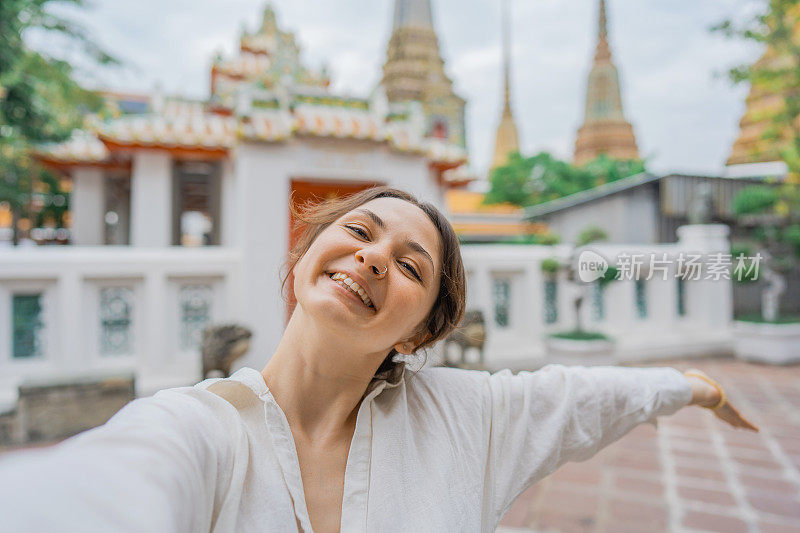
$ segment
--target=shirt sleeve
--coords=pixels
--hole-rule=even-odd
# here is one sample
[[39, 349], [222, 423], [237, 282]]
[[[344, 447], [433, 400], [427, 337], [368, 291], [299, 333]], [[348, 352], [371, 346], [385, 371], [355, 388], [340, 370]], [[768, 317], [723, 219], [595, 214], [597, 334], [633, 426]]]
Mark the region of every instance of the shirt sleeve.
[[491, 413], [490, 422], [488, 481], [499, 520], [518, 495], [531, 485], [554, 471], [565, 462], [586, 460], [643, 422], [654, 421], [657, 416], [672, 414], [691, 401], [691, 388], [687, 379], [677, 370], [669, 368], [577, 367], [549, 365], [535, 372], [522, 371], [515, 375], [506, 370], [488, 376], [488, 401]]
[[225, 409], [225, 402], [214, 402], [210, 392], [189, 388], [160, 391], [154, 397], [135, 400], [123, 408], [104, 425], [76, 436], [50, 448], [10, 453], [0, 458], [0, 514], [5, 531], [122, 532], [169, 532], [209, 531], [212, 524], [216, 484], [228, 471], [231, 458], [218, 410]]

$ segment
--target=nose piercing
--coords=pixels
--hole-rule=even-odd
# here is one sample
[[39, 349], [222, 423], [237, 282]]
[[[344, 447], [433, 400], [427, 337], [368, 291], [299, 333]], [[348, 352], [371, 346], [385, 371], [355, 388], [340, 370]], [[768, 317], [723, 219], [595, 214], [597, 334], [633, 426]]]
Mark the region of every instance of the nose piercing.
[[386, 266], [383, 272], [379, 272], [379, 274], [383, 275], [384, 273], [385, 275], [388, 270], [388, 266]]

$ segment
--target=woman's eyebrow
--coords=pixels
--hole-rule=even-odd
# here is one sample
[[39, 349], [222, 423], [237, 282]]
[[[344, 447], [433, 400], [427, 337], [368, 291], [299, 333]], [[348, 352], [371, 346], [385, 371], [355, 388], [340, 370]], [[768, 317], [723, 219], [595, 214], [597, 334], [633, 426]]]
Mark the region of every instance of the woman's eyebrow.
[[362, 207], [361, 209], [356, 209], [355, 211], [365, 214], [381, 229], [385, 229], [386, 226], [384, 222], [378, 215], [371, 211]]
[[[409, 239], [404, 243], [407, 247], [425, 256], [431, 264], [431, 268], [435, 271], [435, 268], [433, 260], [430, 254], [426, 251], [424, 247], [417, 242]], [[377, 214], [366, 208], [359, 208], [354, 211], [367, 215], [380, 229], [385, 229], [386, 226], [384, 222]]]
[[424, 247], [415, 241], [408, 239], [410, 240], [406, 240], [405, 245], [409, 248], [425, 256], [431, 264], [431, 268], [435, 271], [434, 263], [430, 254], [426, 251]]

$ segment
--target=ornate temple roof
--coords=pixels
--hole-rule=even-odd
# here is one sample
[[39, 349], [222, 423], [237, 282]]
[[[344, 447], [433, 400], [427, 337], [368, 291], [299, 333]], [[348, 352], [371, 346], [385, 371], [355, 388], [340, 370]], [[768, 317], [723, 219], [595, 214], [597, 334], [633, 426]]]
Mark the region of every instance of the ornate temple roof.
[[445, 192], [445, 202], [449, 218], [456, 232], [463, 241], [494, 241], [507, 239], [511, 237], [547, 233], [547, 225], [526, 220], [524, 209], [518, 206], [510, 204], [483, 204], [484, 194], [466, 190], [452, 189]]
[[59, 143], [45, 144], [32, 154], [39, 161], [52, 168], [64, 170], [76, 165], [112, 169], [126, 169], [130, 167], [130, 161], [116, 157], [94, 133], [82, 130], [75, 130], [69, 140]]
[[55, 162], [69, 163], [78, 162], [85, 162], [89, 163], [106, 161], [109, 156], [109, 152], [105, 145], [94, 135], [88, 132], [80, 130], [76, 130], [70, 139], [61, 143], [45, 145], [40, 148], [38, 154]]
[[241, 116], [230, 116], [211, 113], [178, 115], [151, 114], [127, 116], [96, 122], [90, 130], [78, 131], [68, 142], [42, 147], [38, 154], [43, 160], [62, 163], [91, 164], [106, 161], [113, 150], [143, 148], [190, 150], [198, 154], [205, 152], [208, 156], [223, 156], [240, 140], [271, 142], [282, 142], [294, 136], [307, 136], [357, 139], [388, 143], [396, 151], [423, 154], [443, 170], [466, 162], [466, 151], [461, 147], [436, 138], [427, 138], [408, 121], [386, 121], [384, 117], [369, 110], [311, 104], [307, 103], [284, 109], [256, 110]]
[[90, 126], [65, 143], [42, 147], [36, 156], [50, 164], [100, 164], [110, 162], [118, 153], [125, 157], [133, 149], [154, 148], [212, 158], [224, 157], [239, 140], [262, 142], [282, 142], [296, 136], [308, 136], [385, 142], [395, 151], [423, 154], [440, 172], [454, 168], [467, 161], [466, 150], [458, 144], [426, 135], [426, 126], [420, 105], [405, 106], [402, 114], [390, 109], [382, 92], [377, 92], [370, 100], [330, 94], [328, 90], [330, 80], [324, 70], [315, 73], [302, 65], [294, 35], [278, 28], [274, 11], [267, 5], [260, 28], [252, 33], [244, 31], [241, 37], [239, 55], [225, 60], [219, 54], [212, 65], [212, 93], [207, 103], [180, 98], [166, 98], [157, 91], [152, 96], [108, 93], [109, 109], [103, 116], [94, 117]]
[[238, 54], [230, 58], [224, 58], [220, 52], [214, 59], [211, 71], [210, 105], [218, 111], [231, 111], [236, 107], [238, 96], [244, 91], [268, 92], [277, 97], [283, 90], [290, 89], [307, 94], [325, 94], [330, 84], [330, 79], [325, 68], [315, 71], [303, 64], [300, 58], [300, 48], [293, 33], [280, 29], [275, 13], [271, 5], [267, 4], [264, 10], [260, 27], [253, 33], [243, 29], [240, 39]]

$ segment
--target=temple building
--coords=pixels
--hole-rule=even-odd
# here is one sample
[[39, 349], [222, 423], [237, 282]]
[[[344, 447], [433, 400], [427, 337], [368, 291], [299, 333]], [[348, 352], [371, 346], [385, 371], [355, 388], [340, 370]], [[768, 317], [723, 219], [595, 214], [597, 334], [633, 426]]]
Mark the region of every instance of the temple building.
[[[428, 0], [397, 0], [383, 84], [367, 99], [331, 93], [328, 72], [305, 67], [294, 35], [281, 29], [269, 5], [257, 30], [242, 32], [237, 54], [213, 59], [210, 96], [202, 101], [162, 95], [159, 90], [150, 95], [106, 94], [110, 108], [67, 142], [40, 148], [36, 157], [71, 181], [71, 246], [20, 246], [4, 253], [0, 266], [0, 340], [0, 409], [0, 445], [8, 413], [23, 424], [29, 419], [18, 400], [27, 383], [56, 383], [54, 394], [65, 399], [61, 386], [124, 375], [139, 397], [167, 387], [191, 385], [204, 377], [200, 350], [203, 331], [208, 325], [239, 324], [252, 331], [249, 350], [235, 365], [261, 369], [279, 343], [291, 305], [291, 279], [283, 292], [280, 278], [289, 249], [296, 241], [291, 206], [357, 191], [378, 184], [401, 187], [446, 211], [463, 241], [495, 242], [513, 235], [519, 245], [530, 241], [526, 235], [543, 231], [542, 224], [526, 221], [516, 207], [482, 205], [482, 194], [453, 187], [465, 183], [464, 101], [453, 93], [451, 83], [444, 74]], [[554, 258], [566, 265], [573, 251], [570, 245], [522, 246], [511, 244], [463, 246], [468, 308], [483, 313], [487, 334], [481, 363], [489, 368], [531, 368], [552, 361], [548, 333], [573, 330], [577, 322], [567, 273], [544, 273], [541, 263]], [[627, 360], [718, 351], [729, 343], [730, 284], [720, 282], [677, 285], [674, 279], [635, 280], [616, 280], [605, 293], [599, 285], [581, 322], [618, 340], [614, 359]], [[677, 243], [657, 248], [668, 253], [729, 251], [725, 228], [708, 225], [686, 228]], [[646, 253], [655, 249], [649, 244], [616, 244], [606, 252]], [[447, 350], [438, 343], [431, 359]]]
[[[161, 332], [133, 342], [138, 333], [131, 329], [123, 336], [88, 332], [91, 342], [74, 348], [90, 369], [108, 366], [110, 352], [118, 364], [133, 364], [138, 387], [144, 392], [197, 378], [196, 354], [201, 328], [208, 322], [237, 321], [257, 331], [250, 353], [260, 362], [280, 336], [287, 313], [277, 273], [296, 238], [290, 205], [346, 194], [379, 184], [398, 186], [444, 208], [444, 193], [454, 172], [467, 161], [463, 129], [463, 100], [453, 95], [446, 77], [422, 87], [423, 102], [401, 102], [401, 113], [380, 88], [367, 99], [331, 93], [329, 74], [304, 67], [294, 35], [279, 28], [274, 10], [267, 5], [258, 29], [241, 34], [238, 53], [230, 57], [216, 56], [211, 67], [209, 99], [200, 102], [161, 94], [141, 95], [107, 94], [110, 108], [67, 142], [40, 148], [37, 159], [72, 179], [71, 237], [73, 258], [68, 284], [76, 300], [84, 302], [86, 316], [105, 316], [111, 304], [141, 331]], [[16, 358], [44, 360], [43, 373], [70, 364], [66, 352], [56, 355], [54, 342], [20, 346]], [[395, 44], [402, 52], [405, 32], [432, 32], [431, 26], [419, 28], [418, 5], [409, 12], [398, 1]], [[25, 309], [54, 309], [45, 302], [57, 300], [50, 278], [42, 274], [41, 283], [25, 284], [24, 290], [38, 299]], [[65, 316], [61, 331], [84, 331], [86, 327], [76, 312]], [[0, 381], [16, 382], [25, 366], [13, 365]], [[161, 304], [141, 302], [156, 294], [162, 294]]]
[[512, 112], [510, 100], [510, 65], [511, 61], [509, 15], [508, 0], [503, 1], [503, 24], [502, 28], [503, 46], [503, 72], [504, 94], [502, 114], [495, 136], [495, 143], [491, 167], [493, 169], [507, 163], [509, 154], [519, 151], [518, 132]]
[[574, 164], [581, 165], [603, 154], [616, 159], [640, 159], [632, 125], [624, 118], [618, 70], [613, 62], [608, 39], [608, 26], [605, 0], [599, 0], [598, 31], [598, 40], [593, 65], [590, 72], [587, 85], [585, 114], [584, 123], [578, 130], [574, 154]]
[[415, 106], [420, 105], [424, 119], [424, 134], [429, 137], [443, 140], [466, 149], [465, 112], [465, 100], [454, 92], [452, 80], [447, 76], [434, 27], [430, 0], [395, 0], [392, 33], [388, 44], [386, 61], [383, 67], [383, 74], [380, 86], [384, 90], [390, 106], [389, 119], [405, 118]]
[[[780, 110], [784, 103], [782, 95], [768, 91], [763, 88], [751, 86], [746, 102], [746, 108], [739, 124], [739, 134], [732, 147], [730, 155], [726, 162], [726, 175], [733, 177], [772, 176], [783, 176], [786, 172], [786, 165], [781, 159], [778, 150], [779, 141], [764, 139], [764, 135], [770, 127], [770, 115]], [[778, 66], [782, 60], [772, 49], [768, 49], [765, 53], [755, 64], [755, 68]], [[782, 139], [790, 138], [791, 132], [783, 132]]]

